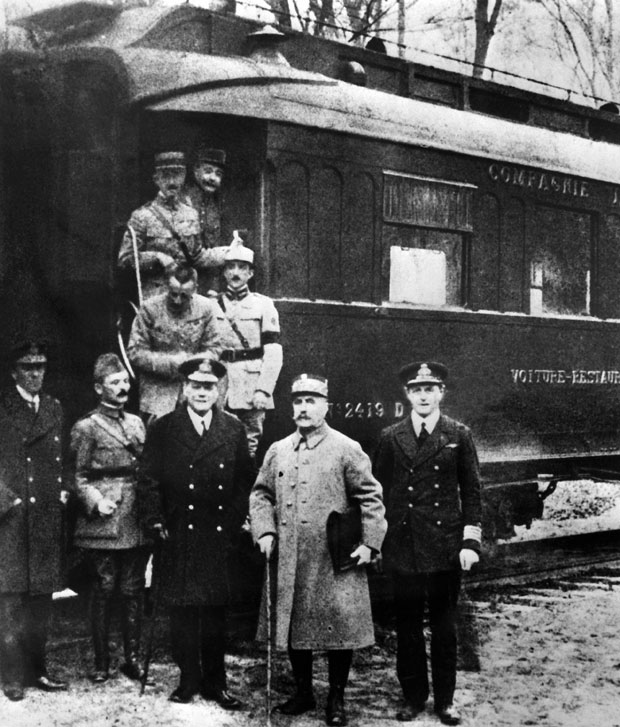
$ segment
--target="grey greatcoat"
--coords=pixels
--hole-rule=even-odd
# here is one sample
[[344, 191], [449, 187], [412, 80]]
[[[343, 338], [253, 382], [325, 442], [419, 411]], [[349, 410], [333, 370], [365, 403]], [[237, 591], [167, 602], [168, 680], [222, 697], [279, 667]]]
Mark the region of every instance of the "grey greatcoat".
[[193, 295], [188, 309], [179, 313], [171, 311], [167, 304], [167, 294], [163, 293], [148, 300], [143, 304], [133, 322], [127, 350], [130, 360], [139, 372], [140, 384], [140, 410], [159, 417], [173, 410], [179, 398], [183, 381], [178, 371], [179, 364], [193, 354], [211, 352], [216, 359], [222, 349], [214, 304], [211, 300], [200, 295]]
[[[250, 511], [252, 530], [255, 540], [268, 533], [278, 534], [275, 643], [278, 648], [287, 649], [290, 632], [293, 649], [346, 649], [359, 648], [375, 643], [366, 571], [363, 567], [335, 575], [327, 547], [326, 522], [330, 511], [346, 512], [353, 503], [359, 503], [362, 515], [362, 539], [364, 544], [379, 552], [386, 530], [381, 486], [372, 475], [370, 461], [357, 442], [323, 424], [305, 444], [298, 431], [270, 447], [250, 497]], [[258, 634], [264, 635], [264, 617]]]
[[[62, 544], [64, 509], [60, 497], [63, 486], [62, 457], [62, 411], [59, 402], [46, 394], [41, 394], [38, 413], [32, 412], [14, 387], [3, 394], [0, 402], [0, 593], [20, 593], [32, 595], [46, 595], [62, 588]], [[21, 499], [21, 504], [13, 505], [16, 498]]]

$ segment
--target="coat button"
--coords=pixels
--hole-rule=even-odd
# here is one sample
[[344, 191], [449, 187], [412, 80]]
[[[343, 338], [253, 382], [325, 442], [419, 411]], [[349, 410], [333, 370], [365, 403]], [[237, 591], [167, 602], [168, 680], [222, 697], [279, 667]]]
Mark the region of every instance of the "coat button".
[[413, 504], [411, 503], [409, 503], [408, 506], [409, 508], [413, 508]]
[[189, 511], [194, 510], [194, 505], [190, 504], [188, 507], [188, 509], [191, 510]]
[[55, 442], [59, 442], [59, 437], [57, 436], [55, 436], [54, 439]]
[[223, 506], [221, 505], [219, 505], [218, 508], [218, 510], [221, 510], [219, 511], [223, 510]]
[[435, 489], [439, 489], [439, 484], [437, 483], [435, 483], [434, 486]]
[[440, 505], [438, 504], [440, 503], [436, 502], [434, 503], [435, 507], [437, 507]]
[[33, 477], [29, 477], [28, 480], [31, 484], [32, 483], [34, 479]]
[[291, 507], [293, 503], [291, 502], [293, 501], [289, 501], [286, 503], [287, 507]]
[[413, 487], [411, 486], [409, 486], [408, 489], [408, 491], [413, 491]]
[[222, 531], [222, 527], [218, 525], [216, 528], [217, 531], [220, 532]]
[[189, 467], [189, 469], [193, 469], [193, 464], [190, 464]]
[[[61, 458], [60, 457], [56, 457], [56, 462], [60, 462], [61, 460]], [[131, 458], [135, 460], [135, 457]], [[30, 460], [31, 459], [27, 460], [30, 461]]]
[[34, 497], [30, 497], [29, 502], [30, 500], [30, 503], [34, 504], [36, 502], [36, 498]]
[[189, 484], [189, 489], [192, 490], [195, 488], [194, 484]]
[[193, 524], [189, 524], [188, 527], [189, 530], [193, 530], [194, 527]]
[[218, 490], [222, 490], [223, 489], [222, 485], [219, 485], [218, 488]]
[[441, 521], [439, 519], [437, 522], [438, 527], [439, 526], [441, 525]]
[[59, 483], [62, 483], [62, 477], [59, 476], [57, 479], [58, 484]]
[[438, 465], [434, 465], [434, 470], [437, 470], [435, 471], [439, 470], [439, 466]]
[[219, 466], [219, 468], [224, 468], [224, 464], [222, 463], [220, 463]]
[[282, 520], [281, 524], [284, 525], [288, 524], [287, 523], [287, 521], [286, 520]]
[[[30, 463], [32, 461], [31, 457], [27, 457], [26, 460], [26, 461]], [[58, 462], [58, 457], [57, 460]]]

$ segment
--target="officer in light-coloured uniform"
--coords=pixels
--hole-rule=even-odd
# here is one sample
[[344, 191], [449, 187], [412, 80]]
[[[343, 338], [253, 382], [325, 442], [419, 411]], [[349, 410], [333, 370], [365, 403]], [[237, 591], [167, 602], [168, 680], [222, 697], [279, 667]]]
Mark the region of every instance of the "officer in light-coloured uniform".
[[165, 291], [166, 272], [175, 262], [188, 264], [199, 270], [218, 267], [223, 264], [226, 247], [203, 248], [198, 211], [181, 200], [181, 194], [186, 175], [185, 155], [181, 152], [173, 151], [155, 155], [155, 170], [153, 179], [159, 190], [155, 199], [134, 211], [131, 216], [119, 251], [118, 262], [119, 268], [135, 269], [134, 232], [144, 300]]
[[225, 400], [227, 409], [240, 418], [246, 430], [250, 452], [254, 457], [263, 431], [266, 410], [274, 408], [273, 393], [282, 365], [283, 358], [278, 314], [273, 302], [269, 297], [249, 290], [248, 283], [254, 273], [254, 252], [246, 247], [240, 245], [232, 247], [226, 254], [223, 274], [226, 284], [226, 290], [218, 296], [218, 324], [221, 335], [223, 350], [220, 357], [227, 367], [227, 385]]

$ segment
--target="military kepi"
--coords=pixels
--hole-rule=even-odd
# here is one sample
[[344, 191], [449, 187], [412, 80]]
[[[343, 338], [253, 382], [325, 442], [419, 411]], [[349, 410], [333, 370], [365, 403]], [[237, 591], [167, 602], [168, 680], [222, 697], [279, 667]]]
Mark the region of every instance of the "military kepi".
[[156, 154], [154, 158], [154, 167], [157, 169], [185, 169], [186, 167], [185, 153], [176, 151], [169, 151]]
[[226, 369], [223, 364], [209, 356], [201, 355], [197, 355], [189, 358], [179, 366], [179, 371], [188, 381], [205, 382], [216, 382], [226, 374]]
[[303, 373], [295, 378], [292, 383], [291, 396], [303, 395], [316, 395], [328, 398], [328, 382], [326, 378], [312, 374]]
[[427, 384], [443, 385], [448, 377], [448, 368], [440, 362], [428, 362], [415, 362], [405, 365], [399, 372], [399, 377], [402, 383], [406, 387]]
[[199, 148], [196, 154], [196, 164], [205, 163], [214, 165], [219, 167], [224, 168], [226, 164], [226, 152], [223, 150], [204, 146]]

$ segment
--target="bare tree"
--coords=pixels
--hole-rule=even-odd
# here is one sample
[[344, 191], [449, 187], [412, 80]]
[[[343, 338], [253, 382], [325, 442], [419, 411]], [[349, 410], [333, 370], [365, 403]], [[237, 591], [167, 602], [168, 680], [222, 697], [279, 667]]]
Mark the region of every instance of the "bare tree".
[[475, 27], [476, 35], [473, 71], [473, 76], [478, 77], [482, 76], [489, 49], [490, 43], [496, 31], [498, 19], [502, 8], [502, 0], [495, 0], [489, 15], [489, 0], [476, 0], [475, 15]]

